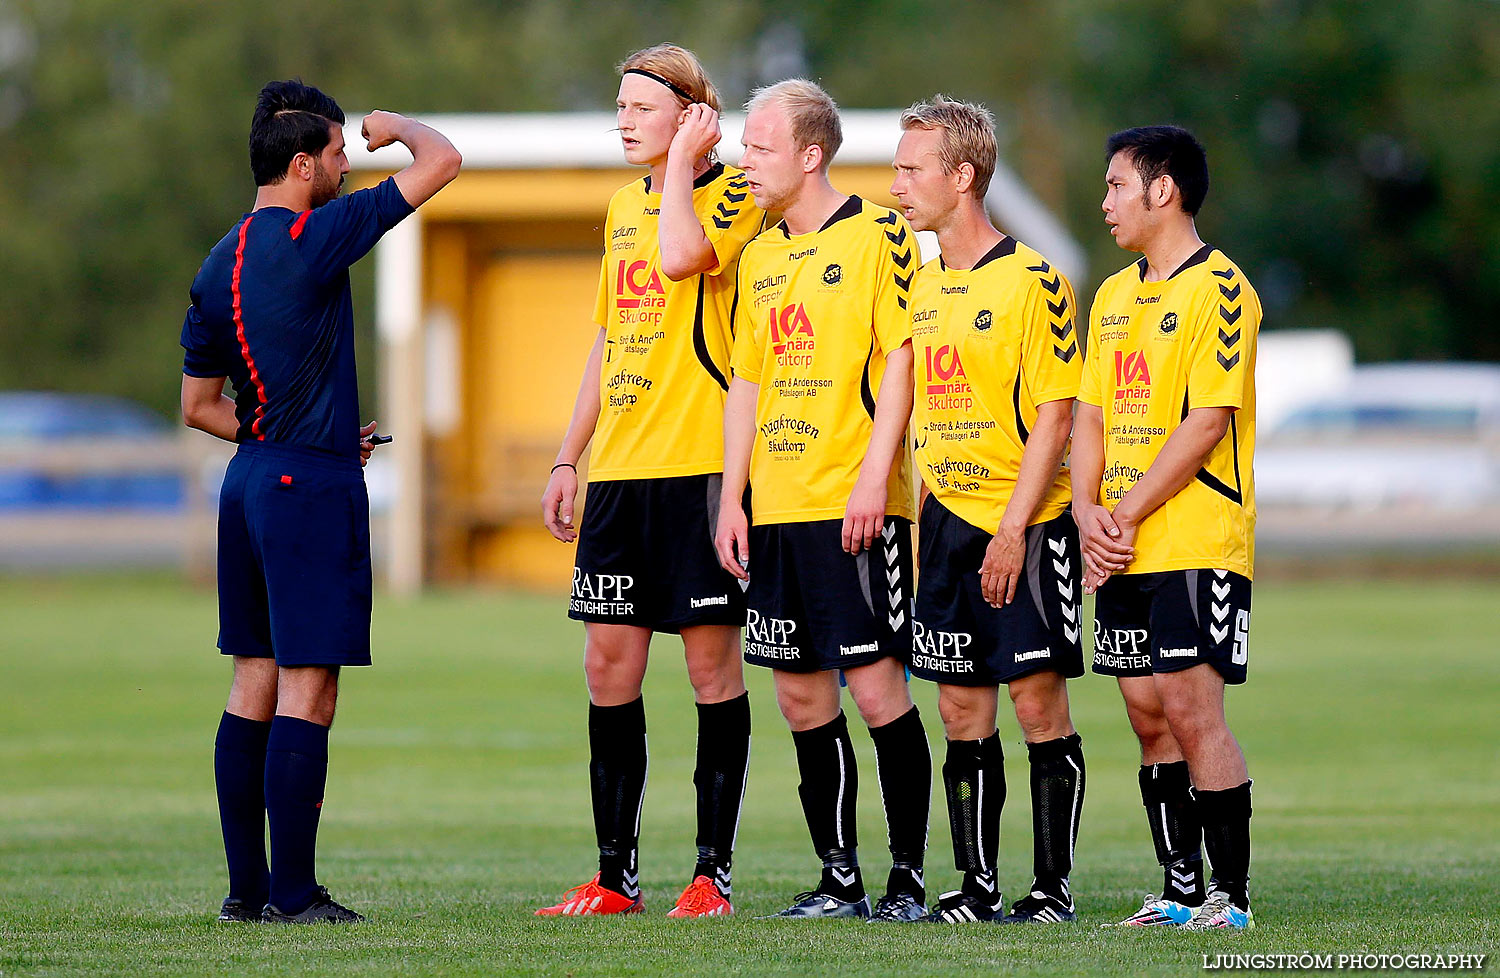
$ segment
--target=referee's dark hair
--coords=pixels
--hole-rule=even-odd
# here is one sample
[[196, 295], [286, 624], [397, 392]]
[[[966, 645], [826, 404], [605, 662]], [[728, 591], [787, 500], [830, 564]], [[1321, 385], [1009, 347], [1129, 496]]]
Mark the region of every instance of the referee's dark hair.
[[285, 176], [294, 157], [301, 152], [317, 157], [330, 142], [330, 124], [344, 125], [345, 114], [334, 99], [314, 87], [303, 84], [300, 79], [268, 82], [260, 91], [252, 122], [249, 141], [250, 161], [256, 186], [264, 186], [279, 183]]
[[1150, 183], [1164, 174], [1170, 176], [1180, 192], [1182, 209], [1190, 216], [1196, 216], [1209, 190], [1209, 176], [1205, 149], [1188, 130], [1175, 126], [1163, 125], [1131, 128], [1116, 132], [1109, 137], [1106, 144], [1106, 165], [1117, 153], [1126, 152], [1141, 178], [1143, 186]]

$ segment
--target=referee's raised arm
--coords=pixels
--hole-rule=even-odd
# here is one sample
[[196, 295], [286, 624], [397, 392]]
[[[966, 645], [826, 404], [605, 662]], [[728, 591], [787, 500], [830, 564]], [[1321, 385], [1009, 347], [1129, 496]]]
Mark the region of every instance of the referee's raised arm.
[[396, 142], [403, 143], [412, 154], [414, 161], [393, 177], [404, 199], [414, 208], [421, 206], [458, 175], [463, 157], [443, 134], [418, 121], [390, 111], [377, 110], [370, 113], [363, 119], [361, 133], [367, 141], [367, 149], [371, 152]]

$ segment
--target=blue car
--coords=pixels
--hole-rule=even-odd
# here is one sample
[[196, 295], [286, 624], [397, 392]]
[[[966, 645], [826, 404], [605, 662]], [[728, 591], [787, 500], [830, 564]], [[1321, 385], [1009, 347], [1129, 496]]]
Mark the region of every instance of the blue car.
[[[0, 392], [0, 446], [12, 450], [30, 445], [54, 446], [71, 441], [139, 441], [146, 453], [176, 436], [176, 427], [158, 413], [126, 399], [102, 395], [43, 392]], [[0, 511], [129, 509], [158, 511], [180, 509], [186, 501], [186, 479], [178, 467], [169, 464], [160, 471], [141, 470], [63, 474], [51, 473], [13, 461], [0, 464]]]

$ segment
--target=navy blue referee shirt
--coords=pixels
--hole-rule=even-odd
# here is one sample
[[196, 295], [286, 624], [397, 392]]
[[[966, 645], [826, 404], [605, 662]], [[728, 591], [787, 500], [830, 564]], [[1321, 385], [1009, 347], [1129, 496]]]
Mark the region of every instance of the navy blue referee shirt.
[[414, 211], [390, 177], [375, 187], [345, 195], [313, 210], [299, 213], [278, 206], [247, 213], [212, 249], [196, 275], [181, 336], [185, 375], [203, 378], [229, 377], [235, 391], [238, 441], [256, 440], [316, 449], [343, 456], [358, 456], [360, 426], [349, 266], [367, 253], [385, 232]]

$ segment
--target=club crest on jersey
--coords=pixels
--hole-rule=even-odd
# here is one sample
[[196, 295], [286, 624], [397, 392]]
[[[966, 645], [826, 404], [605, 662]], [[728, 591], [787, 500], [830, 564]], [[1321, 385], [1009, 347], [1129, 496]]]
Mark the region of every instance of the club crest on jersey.
[[1164, 315], [1159, 326], [1159, 331], [1162, 336], [1171, 336], [1178, 330], [1178, 318], [1175, 312], [1169, 311]]
[[993, 322], [991, 311], [987, 309], [981, 309], [977, 314], [973, 323], [973, 329], [977, 332], [986, 332], [991, 329]]
[[842, 267], [835, 263], [830, 263], [823, 272], [822, 280], [825, 285], [832, 286], [838, 285], [842, 280]]

